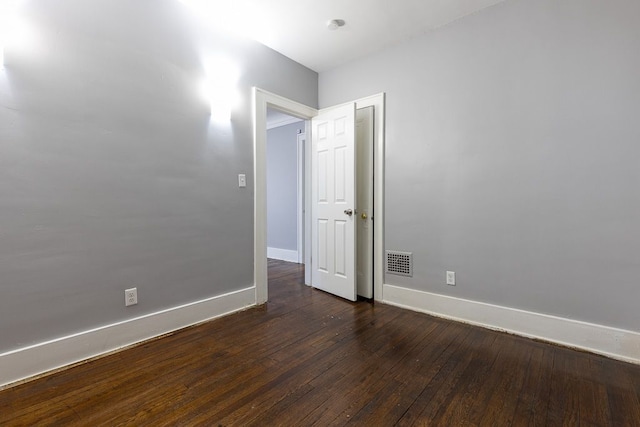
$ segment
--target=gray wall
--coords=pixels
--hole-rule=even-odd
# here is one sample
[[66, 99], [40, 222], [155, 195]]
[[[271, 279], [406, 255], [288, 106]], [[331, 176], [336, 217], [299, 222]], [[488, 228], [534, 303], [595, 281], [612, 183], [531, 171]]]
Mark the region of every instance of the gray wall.
[[297, 251], [297, 139], [298, 131], [304, 127], [304, 122], [274, 128], [267, 131], [267, 243], [268, 247]]
[[[24, 2], [35, 34], [34, 47], [24, 52], [6, 51], [6, 69], [0, 72], [0, 352], [247, 287], [253, 284], [253, 222], [251, 86], [255, 85], [311, 106], [317, 106], [317, 74], [257, 43], [212, 33], [197, 23], [180, 2], [172, 0], [57, 0]], [[199, 96], [198, 88], [204, 77], [202, 61], [222, 53], [240, 66], [241, 101], [228, 126], [210, 124], [208, 103]], [[125, 309], [123, 291], [137, 285], [140, 305]], [[238, 189], [237, 173], [247, 173], [248, 188]]]
[[[320, 74], [320, 107], [324, 107], [383, 91], [387, 93], [385, 248], [414, 252], [415, 276], [409, 279], [387, 274], [385, 283], [640, 331], [640, 166], [640, 122], [637, 115], [640, 110], [640, 2], [625, 0], [537, 0], [510, 0], [375, 55]], [[445, 286], [445, 269], [457, 272], [457, 287]]]

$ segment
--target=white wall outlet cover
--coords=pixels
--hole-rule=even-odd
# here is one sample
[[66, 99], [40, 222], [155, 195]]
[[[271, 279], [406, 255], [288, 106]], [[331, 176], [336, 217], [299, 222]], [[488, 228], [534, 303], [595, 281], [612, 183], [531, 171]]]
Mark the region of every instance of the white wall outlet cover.
[[246, 187], [246, 175], [244, 174], [239, 174], [238, 177], [238, 184], [240, 188], [242, 188]]
[[131, 288], [125, 290], [125, 306], [129, 306], [138, 304], [137, 293], [137, 288]]
[[446, 284], [448, 285], [455, 286], [455, 272], [451, 271], [446, 271]]

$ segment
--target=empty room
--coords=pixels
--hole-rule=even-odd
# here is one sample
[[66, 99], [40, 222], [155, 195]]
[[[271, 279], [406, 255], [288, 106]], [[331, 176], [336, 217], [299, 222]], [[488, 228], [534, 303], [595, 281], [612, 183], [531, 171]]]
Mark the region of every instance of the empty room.
[[298, 426], [353, 425], [640, 426], [640, 64], [640, 2], [629, 0], [325, 0], [0, 0], [0, 425], [127, 425]]

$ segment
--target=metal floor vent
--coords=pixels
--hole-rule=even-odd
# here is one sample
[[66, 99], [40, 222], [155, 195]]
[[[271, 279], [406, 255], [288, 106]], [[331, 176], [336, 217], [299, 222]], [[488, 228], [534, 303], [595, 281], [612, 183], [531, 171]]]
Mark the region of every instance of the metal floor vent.
[[399, 275], [413, 277], [413, 258], [412, 253], [408, 252], [391, 251], [387, 250], [386, 253], [386, 272], [389, 273]]

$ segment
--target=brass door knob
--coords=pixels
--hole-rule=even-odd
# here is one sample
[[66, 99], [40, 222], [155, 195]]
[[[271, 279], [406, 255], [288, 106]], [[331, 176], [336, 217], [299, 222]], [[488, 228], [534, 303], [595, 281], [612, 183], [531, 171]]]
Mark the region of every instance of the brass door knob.
[[367, 218], [367, 214], [363, 212], [361, 215], [361, 218], [364, 220], [368, 219]]

